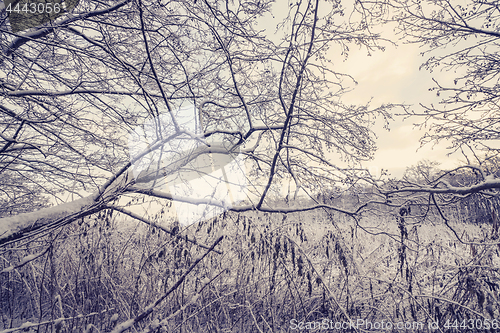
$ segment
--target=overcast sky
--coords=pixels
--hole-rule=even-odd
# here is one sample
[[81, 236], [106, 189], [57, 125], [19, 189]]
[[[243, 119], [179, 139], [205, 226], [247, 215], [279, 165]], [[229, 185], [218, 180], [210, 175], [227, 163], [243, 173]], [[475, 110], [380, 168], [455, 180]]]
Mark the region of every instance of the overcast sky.
[[[382, 44], [387, 50], [373, 52], [369, 57], [366, 48], [360, 48], [353, 44], [349, 46], [350, 50], [347, 61], [337, 48], [330, 48], [329, 55], [336, 72], [349, 74], [359, 83], [351, 91], [343, 96], [341, 100], [344, 104], [364, 104], [372, 99], [371, 106], [374, 108], [384, 103], [405, 103], [420, 109], [419, 102], [425, 105], [438, 104], [440, 100], [435, 91], [428, 90], [435, 85], [431, 78], [437, 79], [439, 83], [453, 85], [454, 73], [436, 71], [430, 74], [426, 69], [419, 70], [420, 66], [430, 55], [421, 56], [421, 52], [425, 49], [416, 44], [403, 44], [394, 33], [394, 26], [388, 26], [375, 28], [381, 32], [383, 37], [397, 42], [398, 46], [394, 46], [389, 43]], [[372, 171], [383, 169], [388, 169], [392, 176], [401, 177], [408, 166], [412, 166], [425, 159], [440, 162], [443, 169], [456, 167], [462, 159], [461, 155], [455, 154], [450, 157], [446, 156], [449, 151], [445, 142], [438, 145], [427, 145], [421, 148], [419, 140], [425, 132], [412, 125], [421, 119], [408, 119], [404, 121], [402, 117], [395, 117], [390, 126], [390, 131], [384, 130], [382, 121], [374, 130], [378, 134], [377, 144], [379, 148], [375, 155], [375, 159], [365, 164]], [[274, 17], [267, 15], [259, 21], [259, 28], [263, 28], [270, 34], [274, 33], [277, 22], [281, 21], [289, 9], [283, 5], [287, 2], [274, 3], [273, 11]], [[342, 3], [348, 13], [353, 6], [347, 0]]]
[[[403, 103], [412, 105], [416, 108], [420, 108], [419, 103], [427, 105], [440, 103], [435, 91], [428, 91], [434, 84], [432, 77], [443, 83], [453, 82], [454, 74], [447, 72], [439, 72], [430, 73], [424, 69], [419, 70], [420, 65], [429, 57], [419, 54], [424, 50], [415, 44], [405, 44], [398, 42], [398, 47], [387, 44], [384, 52], [378, 51], [369, 56], [366, 49], [353, 48], [346, 62], [339, 56], [332, 53], [332, 59], [339, 59], [336, 63], [336, 70], [352, 75], [358, 83], [353, 89], [343, 97], [342, 102], [356, 104], [365, 103], [372, 99], [371, 106], [376, 107], [384, 103]], [[460, 156], [456, 154], [447, 158], [446, 142], [435, 146], [429, 145], [420, 148], [419, 138], [426, 132], [412, 126], [419, 119], [405, 119], [395, 116], [395, 121], [390, 123], [390, 131], [384, 130], [381, 124], [375, 128], [378, 137], [377, 144], [379, 148], [373, 161], [366, 163], [373, 170], [382, 168], [387, 169], [394, 176], [401, 177], [407, 167], [413, 165], [424, 159], [441, 162], [441, 168], [452, 168], [458, 164]], [[393, 37], [391, 32], [393, 28], [387, 27], [387, 35]]]

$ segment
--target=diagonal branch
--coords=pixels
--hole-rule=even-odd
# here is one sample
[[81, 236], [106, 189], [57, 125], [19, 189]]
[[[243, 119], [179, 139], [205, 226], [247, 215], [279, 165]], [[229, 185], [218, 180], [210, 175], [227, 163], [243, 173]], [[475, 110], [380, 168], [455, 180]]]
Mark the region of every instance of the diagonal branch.
[[190, 273], [210, 252], [214, 251], [214, 249], [222, 240], [224, 236], [220, 236], [214, 243], [202, 256], [195, 261], [179, 279], [169, 290], [152, 304], [146, 307], [146, 308], [141, 314], [134, 318], [126, 321], [118, 325], [111, 333], [120, 333], [125, 331], [131, 328], [135, 324], [139, 322], [148, 316], [153, 312], [154, 308], [164, 300], [173, 292], [183, 283], [185, 279]]
[[[166, 228], [146, 219], [131, 211], [124, 208], [113, 206], [107, 206], [107, 208], [117, 211], [149, 225], [159, 229], [173, 236], [191, 243], [195, 245], [206, 249], [210, 249], [210, 247], [199, 243], [195, 239], [193, 240], [187, 237], [188, 236], [183, 236], [170, 230], [166, 229]], [[217, 250], [212, 250], [219, 254], [223, 254], [222, 252]]]

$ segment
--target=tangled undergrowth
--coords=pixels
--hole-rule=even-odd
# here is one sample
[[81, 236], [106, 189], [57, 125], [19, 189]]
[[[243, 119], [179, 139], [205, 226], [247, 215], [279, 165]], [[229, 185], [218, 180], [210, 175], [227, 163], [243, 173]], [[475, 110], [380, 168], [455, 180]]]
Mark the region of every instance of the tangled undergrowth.
[[[203, 223], [184, 228], [171, 224], [167, 233], [156, 228], [124, 220], [108, 212], [95, 219], [86, 219], [39, 239], [32, 239], [2, 253], [1, 294], [1, 327], [6, 333], [20, 327], [33, 332], [110, 332], [118, 324], [138, 316], [157, 300], [164, 297], [151, 313], [129, 327], [133, 332], [298, 332], [301, 328], [319, 332], [327, 327], [332, 331], [353, 332], [379, 331], [394, 332], [500, 332], [499, 284], [499, 247], [492, 238], [491, 225], [457, 221], [451, 225], [468, 243], [461, 243], [448, 227], [438, 221], [386, 210], [383, 214], [363, 216], [357, 223], [347, 217], [323, 211], [277, 215], [253, 212], [244, 214], [228, 213]], [[222, 234], [224, 239], [201, 261], [197, 261]]]

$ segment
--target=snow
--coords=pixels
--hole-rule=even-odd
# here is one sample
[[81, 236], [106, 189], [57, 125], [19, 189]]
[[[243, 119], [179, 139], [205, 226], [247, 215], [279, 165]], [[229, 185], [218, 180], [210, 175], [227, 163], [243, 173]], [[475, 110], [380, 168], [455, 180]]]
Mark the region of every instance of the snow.
[[494, 175], [490, 174], [491, 175], [486, 176], [484, 183], [487, 184], [495, 185], [496, 184], [500, 184], [500, 179], [496, 179], [495, 180]]
[[32, 260], [33, 260], [39, 256], [35, 254], [34, 254], [26, 256], [22, 259], [19, 265], [22, 265]]
[[10, 271], [14, 270], [15, 267], [14, 266], [10, 266], [2, 270], [2, 273], [12, 272]]
[[190, 303], [192, 304], [196, 303], [198, 299], [199, 299], [201, 295], [198, 293], [196, 294], [191, 298]]
[[95, 194], [90, 196], [73, 201], [68, 203], [60, 204], [56, 206], [46, 208], [33, 212], [20, 214], [13, 216], [5, 217], [0, 219], [0, 240], [5, 239], [29, 227], [45, 225], [55, 220], [80, 211], [94, 203]]
[[62, 323], [65, 319], [66, 318], [59, 318], [55, 320], [54, 323], [56, 325], [58, 325]]
[[494, 175], [492, 174], [490, 174], [486, 176], [485, 179], [486, 181], [493, 180], [494, 180]]
[[134, 319], [130, 319], [122, 323], [115, 327], [115, 329], [110, 333], [120, 333], [130, 328], [134, 323]]
[[18, 328], [25, 328], [33, 326], [34, 324], [28, 321], [24, 323]]
[[16, 266], [12, 266], [12, 265], [2, 270], [1, 272], [4, 273], [10, 272], [16, 268], [21, 266], [41, 256], [41, 254], [34, 254], [24, 257]]
[[153, 303], [149, 305], [145, 308], [144, 312], [151, 312], [155, 305], [154, 303]]
[[15, 144], [10, 146], [9, 147], [7, 151], [11, 151], [25, 149], [28, 147], [28, 150], [30, 146], [26, 145], [28, 144], [23, 144], [17, 143], [19, 144]]
[[436, 189], [429, 187], [425, 188], [430, 192], [439, 193], [467, 194], [480, 191], [488, 189], [496, 188], [500, 188], [500, 179], [495, 178], [490, 175], [486, 177], [484, 181], [477, 184], [471, 186], [457, 187], [446, 184], [446, 188]]
[[19, 327], [15, 328], [7, 329], [0, 331], [0, 333], [6, 333], [15, 332], [19, 331], [23, 329], [26, 329], [26, 331], [28, 331], [27, 329], [31, 327], [36, 326], [38, 325], [33, 323], [32, 323], [28, 321], [24, 323]]

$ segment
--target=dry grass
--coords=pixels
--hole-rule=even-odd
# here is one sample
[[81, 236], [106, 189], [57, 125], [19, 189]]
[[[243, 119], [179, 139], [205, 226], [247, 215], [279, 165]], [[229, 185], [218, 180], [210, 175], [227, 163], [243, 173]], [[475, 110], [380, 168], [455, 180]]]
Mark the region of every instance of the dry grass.
[[[366, 215], [357, 223], [344, 217], [322, 211], [284, 215], [257, 213], [238, 214], [230, 213], [180, 231], [180, 235], [196, 239], [198, 243], [211, 245], [219, 235], [226, 235], [219, 248], [224, 254], [211, 253], [195, 267], [180, 286], [147, 317], [130, 329], [136, 332], [295, 332], [292, 320], [311, 322], [327, 319], [339, 323], [354, 321], [423, 324], [405, 331], [432, 332], [440, 330], [428, 326], [438, 320], [442, 332], [465, 332], [461, 327], [444, 329], [444, 323], [471, 319], [483, 321], [499, 318], [498, 294], [500, 262], [497, 245], [482, 245], [478, 243], [491, 243], [491, 224], [468, 224], [458, 221], [452, 225], [463, 238], [479, 244], [461, 244], [448, 227], [436, 221], [422, 221], [415, 217], [405, 217], [404, 224], [395, 212], [386, 211], [383, 215]], [[30, 329], [34, 332], [108, 332], [117, 324], [136, 316], [168, 290], [206, 250], [184, 240], [159, 231], [119, 220], [109, 214], [102, 214], [94, 220], [89, 219], [43, 238], [18, 244], [17, 248], [2, 253], [2, 269], [20, 262], [24, 256], [47, 250], [46, 254], [16, 269], [1, 274], [1, 329], [18, 327], [25, 322], [38, 323]]]

